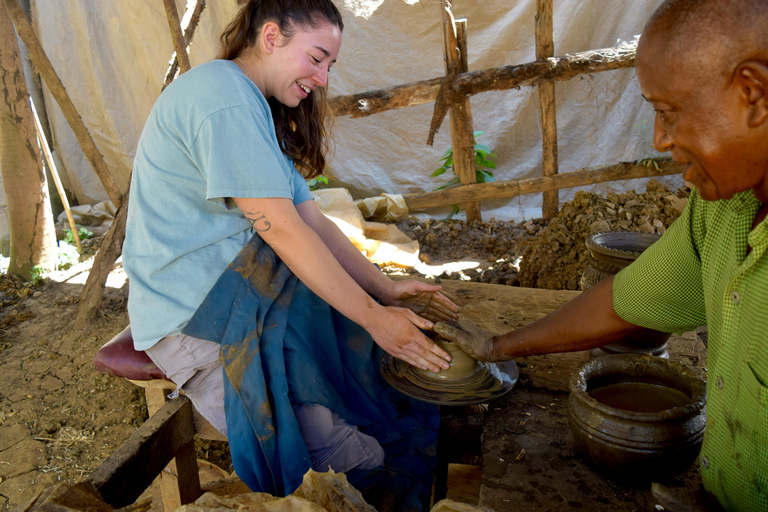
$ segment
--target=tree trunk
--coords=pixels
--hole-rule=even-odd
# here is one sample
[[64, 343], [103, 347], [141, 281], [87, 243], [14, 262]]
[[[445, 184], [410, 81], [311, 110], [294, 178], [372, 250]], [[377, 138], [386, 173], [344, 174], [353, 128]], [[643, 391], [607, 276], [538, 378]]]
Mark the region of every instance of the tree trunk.
[[0, 93], [3, 98], [0, 102], [0, 165], [7, 202], [10, 234], [10, 260], [8, 272], [24, 280], [31, 280], [31, 272], [36, 265], [46, 270], [53, 270], [56, 265], [57, 251], [55, 231], [40, 150], [37, 140], [28, 92], [24, 77], [23, 65], [13, 25], [4, 7], [0, 12]]

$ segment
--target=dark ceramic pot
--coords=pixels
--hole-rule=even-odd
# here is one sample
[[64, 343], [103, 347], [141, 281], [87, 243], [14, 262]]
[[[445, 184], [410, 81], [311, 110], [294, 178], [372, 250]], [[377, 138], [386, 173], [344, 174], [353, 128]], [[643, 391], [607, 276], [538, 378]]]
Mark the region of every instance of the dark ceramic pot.
[[[641, 232], [625, 231], [595, 233], [586, 239], [586, 245], [589, 251], [589, 258], [581, 279], [581, 289], [585, 290], [600, 281], [617, 273], [637, 259], [643, 252], [660, 238], [659, 234]], [[631, 335], [610, 344], [592, 350], [592, 356], [601, 356], [607, 354], [630, 354], [645, 353], [664, 358], [668, 358], [667, 343], [670, 334], [657, 331], [640, 335]]]
[[[612, 478], [642, 482], [646, 482], [676, 475], [687, 469], [698, 456], [705, 425], [705, 382], [683, 365], [656, 357], [635, 354], [631, 355], [608, 355], [587, 361], [571, 376], [568, 403], [568, 417], [577, 450], [586, 456], [594, 468]], [[592, 397], [589, 393], [607, 386], [627, 383], [669, 388], [683, 398], [676, 406], [655, 412], [637, 412], [610, 406]]]

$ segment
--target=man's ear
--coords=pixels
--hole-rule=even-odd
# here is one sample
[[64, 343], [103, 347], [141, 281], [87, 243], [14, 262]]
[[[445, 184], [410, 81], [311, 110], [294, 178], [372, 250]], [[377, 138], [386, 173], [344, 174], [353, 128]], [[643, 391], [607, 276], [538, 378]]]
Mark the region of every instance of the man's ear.
[[764, 123], [768, 120], [768, 66], [764, 63], [759, 61], [751, 60], [746, 61], [739, 65], [736, 71], [734, 79], [741, 92], [742, 98], [748, 110], [747, 122], [750, 127], [756, 127]]
[[277, 45], [280, 34], [280, 27], [274, 21], [267, 21], [262, 27], [260, 38], [262, 49], [266, 54], [271, 54]]

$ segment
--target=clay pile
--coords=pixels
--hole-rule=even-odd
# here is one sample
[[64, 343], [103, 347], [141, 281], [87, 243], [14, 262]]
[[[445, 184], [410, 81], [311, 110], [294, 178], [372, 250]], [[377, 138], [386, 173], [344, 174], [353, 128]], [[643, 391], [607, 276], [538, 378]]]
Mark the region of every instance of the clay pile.
[[650, 179], [645, 193], [638, 193], [633, 190], [621, 194], [609, 193], [605, 198], [593, 193], [579, 191], [571, 202], [562, 204], [560, 211], [538, 235], [528, 243], [523, 252], [518, 281], [519, 286], [536, 288], [576, 290], [588, 258], [588, 251], [584, 243], [589, 235], [599, 232], [623, 230], [663, 234], [672, 222], [681, 214], [687, 203], [688, 189], [682, 189], [673, 194], [664, 184]]
[[446, 221], [409, 217], [396, 225], [411, 238], [420, 241], [420, 259], [428, 264], [438, 264], [451, 261], [472, 260], [480, 262], [479, 268], [442, 274], [441, 278], [467, 280], [477, 282], [539, 288], [576, 290], [587, 261], [588, 253], [584, 242], [589, 235], [602, 231], [625, 230], [663, 233], [680, 214], [687, 203], [688, 188], [673, 192], [657, 180], [649, 180], [645, 192], [639, 193], [633, 190], [620, 194], [610, 193], [605, 197], [589, 192], [578, 192], [572, 201], [563, 203], [557, 216], [550, 220], [535, 219], [522, 222], [508, 221], [466, 222], [454, 219]]

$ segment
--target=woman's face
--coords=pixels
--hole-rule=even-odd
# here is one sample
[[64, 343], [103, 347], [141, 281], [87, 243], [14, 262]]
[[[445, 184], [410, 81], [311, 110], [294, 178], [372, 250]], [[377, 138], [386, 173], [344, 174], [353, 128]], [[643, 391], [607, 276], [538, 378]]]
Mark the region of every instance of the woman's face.
[[265, 77], [265, 94], [267, 98], [274, 97], [281, 103], [289, 107], [295, 107], [317, 87], [326, 87], [329, 71], [335, 62], [341, 45], [341, 32], [338, 27], [322, 20], [316, 27], [306, 29], [301, 26], [296, 26], [293, 34], [289, 39], [283, 36], [275, 24], [265, 24], [263, 37], [269, 57], [269, 72]]

